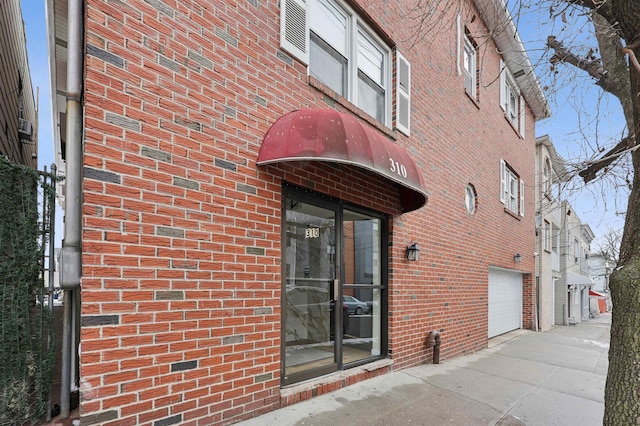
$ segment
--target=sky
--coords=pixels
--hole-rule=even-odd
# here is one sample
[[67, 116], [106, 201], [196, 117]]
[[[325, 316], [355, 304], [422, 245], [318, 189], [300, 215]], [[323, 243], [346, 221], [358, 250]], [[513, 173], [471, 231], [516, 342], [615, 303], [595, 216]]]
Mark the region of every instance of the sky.
[[39, 111], [39, 139], [38, 166], [41, 171], [45, 165], [49, 169], [51, 164], [55, 162], [54, 154], [50, 93], [49, 71], [44, 0], [21, 0], [23, 17], [26, 31], [28, 57], [34, 94], [39, 89], [38, 107]]
[[[586, 73], [570, 65], [561, 64], [553, 66], [549, 61], [549, 55], [544, 55], [548, 36], [552, 35], [569, 47], [575, 54], [586, 55], [591, 48], [596, 48], [593, 32], [593, 25], [579, 12], [561, 14], [552, 18], [550, 4], [535, 0], [528, 6], [528, 0], [508, 1], [516, 6], [511, 11], [519, 33], [545, 93], [551, 109], [552, 117], [538, 122], [536, 126], [536, 136], [549, 135], [558, 153], [567, 163], [574, 164], [599, 157], [601, 148], [607, 150], [619, 142], [624, 134], [625, 124], [621, 107], [617, 98], [604, 93]], [[583, 223], [588, 223], [597, 238], [590, 248], [595, 251], [609, 230], [618, 230], [623, 228], [629, 190], [627, 187], [616, 187], [609, 179], [593, 182], [585, 186], [582, 179], [578, 177], [565, 186], [561, 197], [569, 201]]]
[[[36, 101], [38, 110], [38, 170], [44, 170], [45, 165], [48, 171], [55, 162], [52, 123], [51, 103], [47, 41], [46, 37], [45, 0], [21, 0], [23, 19], [25, 26], [30, 73], [34, 94], [38, 93]], [[61, 208], [57, 205], [56, 214], [55, 241], [55, 248], [62, 247], [63, 231], [63, 216]]]
[[[559, 155], [568, 161], [593, 157], [600, 146], [607, 146], [618, 141], [623, 127], [621, 112], [617, 100], [606, 98], [599, 99], [600, 90], [587, 78], [576, 75], [571, 88], [557, 89], [546, 95], [552, 111], [552, 117], [537, 123], [536, 136], [548, 134], [554, 144]], [[46, 37], [45, 0], [21, 0], [27, 39], [27, 47], [33, 87], [39, 89], [39, 150], [38, 163], [39, 169], [48, 168], [55, 162], [52, 124], [48, 56]], [[570, 33], [575, 35], [573, 41], [588, 37], [589, 33], [579, 18], [568, 17], [574, 24], [570, 31], [565, 28], [567, 24], [540, 14], [539, 10], [520, 9], [516, 12], [512, 12], [523, 41], [543, 87], [557, 87], [555, 81], [573, 74], [569, 67], [558, 67], [552, 72], [546, 60], [541, 58], [547, 35], [553, 34], [561, 37]], [[597, 184], [584, 187], [578, 182], [568, 185], [574, 189], [563, 192], [562, 196], [570, 202], [581, 220], [589, 225], [596, 236], [596, 240], [592, 245], [592, 250], [597, 248], [598, 240], [611, 229], [621, 229], [624, 223], [624, 216], [620, 213], [626, 211], [626, 193], [605, 185]], [[581, 109], [598, 110], [599, 121], [593, 123]], [[57, 229], [61, 230], [61, 214], [57, 213]], [[61, 232], [57, 231], [56, 241], [60, 242]], [[591, 141], [586, 146], [584, 142], [585, 138]]]

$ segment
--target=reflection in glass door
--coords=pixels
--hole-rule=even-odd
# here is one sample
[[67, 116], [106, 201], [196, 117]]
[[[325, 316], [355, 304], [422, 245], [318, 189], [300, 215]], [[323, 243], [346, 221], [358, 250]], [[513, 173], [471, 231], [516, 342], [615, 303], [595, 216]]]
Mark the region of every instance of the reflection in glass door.
[[382, 351], [381, 345], [383, 340], [381, 335], [382, 309], [382, 292], [384, 288], [382, 284], [381, 251], [381, 219], [364, 214], [344, 209], [342, 225], [344, 246], [344, 277], [342, 289], [343, 302], [348, 308], [348, 331], [344, 335], [342, 345], [342, 363], [346, 364], [381, 355]]
[[341, 323], [341, 319], [335, 311], [335, 300], [338, 294], [338, 282], [336, 270], [336, 211], [329, 206], [326, 208], [289, 197], [286, 201], [285, 262], [284, 316], [285, 320], [284, 371], [284, 383], [293, 382], [337, 370], [336, 353], [335, 325]]
[[348, 208], [338, 201], [332, 201], [292, 189], [286, 189], [283, 252], [283, 376], [283, 384], [290, 384], [342, 369], [357, 366], [385, 356], [387, 350], [386, 335], [386, 258], [382, 249], [386, 246], [386, 223], [384, 216], [352, 207]]

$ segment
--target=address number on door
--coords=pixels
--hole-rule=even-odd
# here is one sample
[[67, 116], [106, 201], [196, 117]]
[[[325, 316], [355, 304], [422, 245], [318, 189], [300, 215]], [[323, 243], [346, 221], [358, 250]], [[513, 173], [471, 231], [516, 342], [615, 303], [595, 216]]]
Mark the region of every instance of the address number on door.
[[305, 231], [305, 238], [319, 238], [320, 234], [320, 229], [318, 228], [306, 228]]

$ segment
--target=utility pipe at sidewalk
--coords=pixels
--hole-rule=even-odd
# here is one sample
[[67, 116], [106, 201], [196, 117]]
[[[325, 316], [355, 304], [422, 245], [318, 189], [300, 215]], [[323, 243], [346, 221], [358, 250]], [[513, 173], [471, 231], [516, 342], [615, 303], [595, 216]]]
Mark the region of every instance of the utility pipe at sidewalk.
[[84, 0], [68, 0], [68, 11], [67, 20], [68, 30], [67, 53], [66, 150], [65, 203], [65, 227], [63, 245], [60, 256], [60, 286], [65, 289], [61, 385], [60, 408], [60, 417], [64, 419], [69, 417], [70, 411], [71, 374], [73, 346], [72, 338], [73, 310], [71, 305], [79, 296], [80, 283], [82, 267], [81, 260], [82, 204], [83, 136], [82, 123], [83, 125], [82, 106], [83, 65]]

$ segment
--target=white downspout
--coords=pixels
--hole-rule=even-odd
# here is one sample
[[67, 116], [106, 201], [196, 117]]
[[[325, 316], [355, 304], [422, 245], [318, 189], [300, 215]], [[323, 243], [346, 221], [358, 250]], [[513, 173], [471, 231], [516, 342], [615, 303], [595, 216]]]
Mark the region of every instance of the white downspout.
[[60, 256], [60, 285], [64, 290], [64, 317], [62, 351], [61, 394], [60, 398], [61, 418], [68, 418], [70, 413], [70, 400], [72, 367], [75, 363], [71, 354], [78, 356], [72, 345], [74, 314], [78, 315], [78, 310], [72, 307], [78, 303], [82, 267], [81, 258], [82, 212], [83, 126], [82, 104], [84, 39], [84, 0], [68, 0], [68, 16], [67, 67], [66, 136], [65, 221], [64, 238]]

